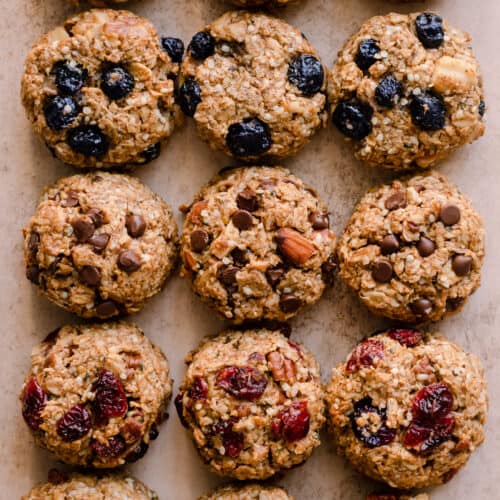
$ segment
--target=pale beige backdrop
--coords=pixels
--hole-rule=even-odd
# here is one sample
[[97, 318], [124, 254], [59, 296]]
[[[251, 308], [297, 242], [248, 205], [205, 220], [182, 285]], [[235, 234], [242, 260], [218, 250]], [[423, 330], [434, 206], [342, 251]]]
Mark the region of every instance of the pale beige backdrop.
[[[25, 279], [22, 255], [21, 228], [32, 212], [41, 187], [75, 171], [55, 160], [32, 133], [19, 100], [19, 86], [24, 58], [34, 40], [76, 10], [65, 0], [0, 0], [0, 89], [1, 109], [0, 132], [0, 287], [0, 499], [17, 499], [37, 481], [45, 480], [48, 469], [56, 463], [43, 451], [36, 449], [22, 418], [17, 397], [29, 360], [30, 349], [52, 329], [75, 319], [36, 295], [35, 288]], [[500, 176], [499, 172], [500, 94], [500, 0], [439, 0], [402, 4], [371, 0], [303, 0], [297, 5], [284, 9], [281, 14], [309, 37], [329, 67], [345, 38], [370, 16], [394, 10], [408, 12], [425, 8], [439, 11], [454, 24], [472, 33], [476, 55], [481, 60], [486, 88], [487, 135], [454, 155], [440, 167], [470, 196], [487, 223], [487, 252], [482, 286], [459, 315], [434, 327], [483, 358], [489, 380], [491, 403], [486, 441], [464, 469], [448, 484], [433, 490], [432, 499], [475, 500], [500, 499], [499, 473], [500, 469], [500, 280]], [[285, 164], [306, 181], [316, 186], [328, 203], [335, 232], [340, 233], [356, 201], [370, 185], [388, 176], [355, 162], [348, 147], [331, 126], [317, 135], [301, 154]], [[164, 291], [133, 318], [170, 358], [176, 390], [184, 372], [183, 357], [204, 335], [216, 333], [223, 325], [191, 293], [187, 284], [174, 276]], [[338, 281], [319, 303], [293, 321], [293, 338], [302, 341], [318, 355], [325, 381], [333, 365], [343, 360], [356, 341], [384, 323], [370, 316]], [[201, 464], [171, 405], [171, 417], [143, 460], [129, 468], [166, 500], [192, 500], [220, 481]], [[197, 191], [198, 186], [230, 160], [212, 153], [197, 139], [192, 123], [187, 123], [172, 139], [159, 159], [135, 173], [174, 206], [179, 223], [182, 219], [177, 208]], [[278, 479], [299, 500], [363, 499], [376, 485], [362, 478], [335, 454], [324, 434], [324, 443], [305, 465]], [[130, 9], [151, 19], [162, 35], [179, 36], [186, 41], [207, 22], [230, 7], [221, 0], [143, 0], [129, 3]]]

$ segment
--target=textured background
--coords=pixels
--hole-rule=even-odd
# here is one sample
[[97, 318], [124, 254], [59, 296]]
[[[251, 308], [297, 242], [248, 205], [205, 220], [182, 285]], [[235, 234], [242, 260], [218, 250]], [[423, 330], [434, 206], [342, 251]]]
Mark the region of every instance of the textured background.
[[[32, 133], [19, 100], [19, 85], [25, 56], [35, 39], [74, 12], [67, 0], [0, 0], [0, 43], [2, 68], [0, 72], [0, 181], [1, 191], [0, 228], [0, 317], [2, 330], [0, 345], [0, 499], [14, 499], [27, 492], [35, 482], [45, 480], [48, 469], [55, 465], [49, 455], [36, 448], [22, 419], [17, 398], [29, 360], [30, 349], [52, 329], [75, 319], [41, 298], [23, 275], [21, 229], [31, 214], [43, 186], [75, 171], [55, 160]], [[500, 236], [498, 229], [500, 210], [500, 177], [498, 170], [500, 135], [500, 69], [498, 24], [500, 8], [499, 0], [429, 0], [424, 3], [399, 4], [372, 0], [302, 0], [300, 4], [283, 10], [281, 14], [309, 37], [329, 67], [346, 37], [368, 17], [393, 10], [409, 12], [426, 8], [438, 11], [453, 24], [472, 33], [476, 55], [482, 64], [486, 88], [487, 136], [450, 157], [440, 168], [472, 198], [487, 226], [487, 252], [482, 286], [459, 315], [433, 327], [482, 357], [489, 382], [491, 403], [486, 441], [466, 466], [449, 484], [433, 490], [432, 499], [500, 499], [498, 484], [500, 436], [500, 289], [496, 275], [500, 269]], [[317, 135], [302, 153], [285, 164], [306, 181], [316, 186], [330, 208], [334, 231], [340, 233], [356, 201], [369, 186], [389, 176], [356, 163], [349, 148], [331, 126]], [[204, 335], [216, 333], [223, 325], [190, 293], [187, 283], [174, 276], [162, 294], [153, 299], [140, 314], [133, 317], [151, 339], [160, 345], [170, 359], [177, 388], [184, 372], [183, 357]], [[356, 341], [384, 323], [370, 316], [339, 282], [319, 302], [294, 321], [292, 337], [304, 342], [319, 357], [325, 381], [333, 365], [343, 360]], [[171, 405], [171, 416], [145, 458], [129, 469], [167, 500], [192, 500], [219, 481], [201, 464]], [[192, 123], [187, 123], [174, 136], [159, 159], [135, 172], [175, 208], [177, 220], [182, 221], [177, 207], [188, 200], [211, 175], [229, 162], [227, 158], [212, 153], [197, 138]], [[360, 499], [378, 486], [363, 479], [335, 454], [324, 434], [324, 443], [307, 463], [277, 481], [285, 485], [298, 500]], [[130, 9], [151, 19], [161, 35], [178, 36], [187, 42], [198, 29], [229, 7], [221, 0], [143, 0], [129, 3]]]

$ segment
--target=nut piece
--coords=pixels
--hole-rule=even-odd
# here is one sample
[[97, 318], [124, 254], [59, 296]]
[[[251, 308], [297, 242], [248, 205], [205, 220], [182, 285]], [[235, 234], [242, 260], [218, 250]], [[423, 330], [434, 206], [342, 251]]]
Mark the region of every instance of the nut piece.
[[272, 351], [267, 355], [267, 359], [271, 367], [272, 374], [275, 381], [286, 381], [290, 382], [295, 380], [296, 369], [295, 364], [293, 361], [283, 356], [280, 352], [276, 351]]
[[436, 63], [432, 81], [436, 91], [445, 93], [448, 92], [466, 92], [470, 90], [477, 78], [476, 68], [472, 63], [462, 59], [459, 59], [448, 56], [443, 56]]
[[311, 257], [314, 252], [314, 246], [298, 232], [290, 228], [282, 228], [278, 232], [277, 239], [278, 246], [283, 255], [295, 265], [302, 265]]

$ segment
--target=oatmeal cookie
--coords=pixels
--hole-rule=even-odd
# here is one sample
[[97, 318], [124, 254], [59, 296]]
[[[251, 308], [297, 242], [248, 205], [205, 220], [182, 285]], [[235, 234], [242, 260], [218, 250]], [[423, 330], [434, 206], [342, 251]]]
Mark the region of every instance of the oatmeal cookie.
[[248, 484], [250, 485], [240, 486], [232, 485], [220, 487], [206, 495], [199, 498], [199, 500], [294, 500], [284, 489], [273, 486], [265, 486], [258, 484]]
[[355, 156], [373, 166], [382, 166], [394, 169], [407, 169], [415, 166], [426, 168], [446, 157], [455, 149], [480, 137], [484, 132], [483, 116], [485, 109], [480, 69], [470, 47], [471, 36], [452, 27], [438, 15], [431, 13], [418, 13], [406, 15], [392, 13], [385, 16], [376, 16], [367, 21], [344, 45], [330, 74], [329, 93], [333, 123], [347, 137], [355, 141]]
[[188, 368], [175, 403], [181, 422], [189, 429], [200, 456], [216, 473], [240, 480], [263, 479], [300, 464], [306, 460], [320, 443], [319, 432], [324, 422], [324, 396], [320, 376], [319, 366], [312, 354], [303, 347], [291, 342], [283, 334], [263, 329], [240, 331], [228, 330], [216, 337], [206, 339], [199, 348], [188, 355], [186, 361]]
[[212, 148], [248, 161], [264, 157], [283, 158], [297, 153], [317, 130], [325, 125], [327, 117], [326, 106], [326, 73], [315, 50], [300, 32], [280, 19], [261, 13], [238, 11], [226, 13], [192, 38], [181, 69], [180, 106], [186, 115], [194, 117], [199, 134]]
[[146, 300], [160, 291], [176, 262], [178, 237], [176, 224], [169, 206], [139, 180], [125, 175], [99, 172], [63, 178], [45, 189], [35, 212], [24, 231], [24, 248], [28, 279], [39, 286], [41, 293], [54, 303], [82, 317], [108, 318], [120, 314], [136, 312], [142, 308]]
[[260, 8], [265, 6], [280, 7], [285, 6], [290, 3], [297, 3], [299, 0], [228, 0], [232, 3], [240, 7], [247, 8]]
[[340, 275], [373, 313], [406, 322], [416, 323], [441, 320], [445, 315], [458, 311], [469, 296], [480, 286], [480, 272], [484, 256], [484, 229], [482, 221], [469, 200], [443, 176], [430, 171], [427, 175], [419, 175], [380, 186], [369, 191], [359, 203], [349, 221], [338, 247]]
[[283, 321], [295, 315], [303, 306], [315, 303], [321, 296], [326, 284], [331, 283], [334, 266], [335, 236], [329, 228], [327, 208], [314, 190], [283, 168], [250, 167], [230, 170], [216, 177], [202, 189], [189, 209], [181, 237], [182, 274], [188, 277], [196, 294], [224, 317], [237, 323], [247, 320], [270, 319]]
[[60, 500], [64, 499], [79, 500], [109, 500], [113, 499], [128, 500], [158, 500], [158, 496], [141, 482], [131, 476], [125, 475], [94, 475], [73, 473], [69, 474], [52, 469], [49, 473], [49, 482], [35, 486], [27, 495], [23, 496], [21, 500]]
[[164, 418], [172, 387], [167, 359], [157, 346], [151, 343], [136, 325], [123, 322], [113, 322], [91, 325], [65, 326], [49, 334], [44, 341], [33, 349], [31, 357], [32, 366], [20, 395], [24, 420], [31, 430], [38, 445], [51, 451], [59, 460], [72, 465], [101, 468], [110, 468], [138, 460], [146, 453], [150, 442], [158, 436], [158, 426]]
[[359, 471], [374, 479], [388, 483], [392, 487], [404, 489], [418, 488], [446, 482], [465, 464], [473, 451], [483, 442], [488, 400], [483, 370], [479, 358], [463, 351], [460, 347], [437, 335], [426, 335], [416, 330], [404, 329], [392, 329], [364, 340], [352, 351], [347, 360], [334, 369], [327, 390], [327, 404], [331, 429], [336, 447]]
[[160, 152], [160, 143], [172, 133], [177, 112], [174, 102], [174, 79], [178, 72], [178, 66], [161, 46], [155, 29], [149, 21], [124, 10], [94, 9], [71, 17], [61, 26], [41, 37], [34, 45], [26, 60], [21, 92], [22, 101], [34, 129], [57, 158], [76, 167], [112, 168], [132, 164], [143, 164], [157, 157]]

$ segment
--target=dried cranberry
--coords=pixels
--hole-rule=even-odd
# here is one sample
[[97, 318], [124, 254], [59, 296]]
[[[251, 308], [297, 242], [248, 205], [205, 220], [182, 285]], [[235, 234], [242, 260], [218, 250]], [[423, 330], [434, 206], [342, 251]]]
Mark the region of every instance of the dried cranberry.
[[91, 427], [91, 418], [89, 413], [86, 408], [80, 405], [75, 405], [62, 416], [58, 421], [56, 425], [57, 433], [64, 442], [72, 442], [82, 438], [88, 433]]
[[137, 445], [137, 447], [132, 450], [125, 458], [126, 462], [130, 463], [135, 462], [141, 458], [145, 455], [149, 447], [149, 445], [142, 441]]
[[[388, 428], [386, 424], [387, 417], [385, 409], [378, 408], [372, 405], [372, 399], [368, 396], [354, 403], [354, 411], [350, 416], [352, 429], [356, 437], [368, 447], [373, 448], [391, 443], [395, 438], [397, 430]], [[375, 426], [373, 422], [369, 422], [364, 427], [358, 425], [358, 420], [362, 418], [367, 420], [368, 414], [374, 414], [378, 416], [379, 424], [377, 431], [373, 431], [371, 427]]]
[[42, 420], [40, 414], [44, 407], [47, 401], [47, 397], [45, 392], [39, 384], [35, 377], [32, 377], [25, 385], [22, 394], [22, 414], [25, 421], [32, 430], [38, 430]]
[[91, 447], [95, 454], [100, 457], [109, 458], [113, 458], [117, 457], [123, 453], [126, 448], [126, 444], [124, 438], [120, 435], [116, 435], [108, 439], [108, 444], [106, 445], [94, 439], [91, 443]]
[[199, 376], [195, 376], [192, 385], [189, 390], [189, 395], [191, 399], [196, 400], [205, 400], [207, 396], [208, 386], [206, 382], [203, 378]]
[[183, 393], [180, 392], [176, 397], [174, 401], [174, 404], [179, 418], [182, 425], [187, 428], [188, 424], [183, 414]]
[[409, 329], [392, 329], [387, 332], [387, 334], [389, 337], [397, 341], [402, 345], [409, 347], [413, 347], [420, 343], [423, 338], [423, 334], [417, 330]]
[[225, 454], [232, 458], [236, 458], [242, 450], [244, 443], [244, 437], [241, 433], [233, 431], [233, 422], [229, 421], [221, 421], [213, 426], [212, 430], [214, 434], [220, 435], [222, 438], [222, 442], [225, 449]]
[[267, 385], [268, 380], [266, 376], [258, 370], [252, 367], [241, 367], [231, 366], [220, 370], [217, 376], [217, 384], [234, 397], [241, 400], [256, 400], [262, 395]]
[[278, 433], [288, 442], [294, 442], [302, 439], [306, 437], [309, 431], [310, 425], [310, 415], [307, 406], [307, 401], [299, 401], [301, 402], [296, 402], [280, 411], [278, 415], [280, 423], [275, 423], [272, 429], [273, 433]]
[[428, 453], [434, 448], [451, 437], [455, 424], [455, 419], [453, 415], [448, 415], [441, 418], [431, 426], [423, 424], [419, 424], [418, 421], [412, 421], [405, 434], [403, 444], [407, 447], [418, 447], [418, 452], [422, 454]]
[[96, 421], [100, 424], [106, 423], [109, 418], [122, 416], [126, 413], [128, 406], [126, 394], [120, 380], [109, 370], [103, 369], [100, 374], [99, 378], [94, 386], [95, 396], [93, 406]]
[[412, 410], [413, 417], [421, 423], [433, 424], [446, 415], [451, 411], [453, 404], [453, 396], [445, 383], [438, 383], [423, 387], [416, 395], [413, 401]]
[[355, 347], [348, 360], [346, 366], [346, 371], [353, 371], [363, 366], [372, 366], [376, 360], [384, 357], [384, 346], [381, 341], [370, 339], [365, 339]]

